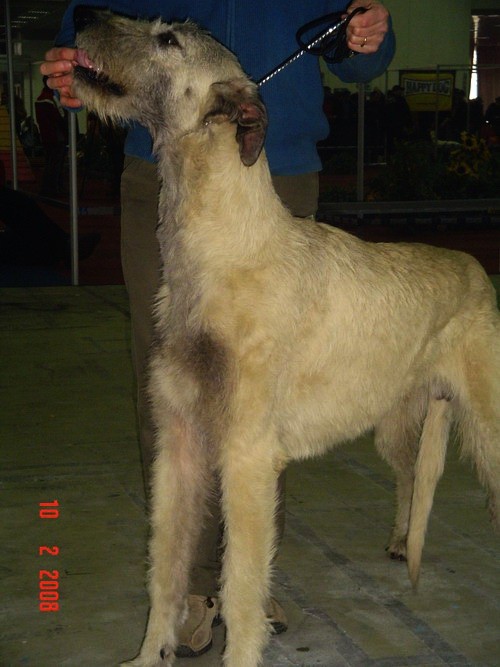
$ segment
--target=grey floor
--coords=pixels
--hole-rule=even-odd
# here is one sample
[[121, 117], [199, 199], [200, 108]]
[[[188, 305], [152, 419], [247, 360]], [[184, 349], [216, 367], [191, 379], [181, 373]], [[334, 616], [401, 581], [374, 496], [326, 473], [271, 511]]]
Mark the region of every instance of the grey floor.
[[[139, 647], [147, 613], [147, 599], [144, 591], [146, 524], [134, 419], [132, 376], [129, 357], [129, 320], [124, 287], [0, 289], [1, 401], [1, 549], [0, 554], [1, 666], [108, 667], [134, 655]], [[265, 658], [265, 667], [426, 666], [500, 665], [500, 588], [499, 537], [492, 532], [485, 509], [485, 496], [468, 464], [459, 463], [456, 451], [450, 450], [444, 477], [439, 485], [425, 550], [419, 593], [412, 593], [403, 564], [390, 561], [383, 552], [393, 518], [394, 486], [391, 472], [376, 456], [369, 436], [317, 460], [291, 466], [288, 474], [287, 528], [277, 564], [275, 594], [289, 615], [289, 632], [271, 640]], [[60, 609], [56, 612], [39, 612], [39, 570], [59, 572]], [[201, 659], [177, 661], [180, 666], [205, 667], [219, 665], [224, 627], [216, 628], [214, 649]], [[59, 501], [58, 519], [39, 518], [39, 502]], [[39, 554], [40, 546], [59, 547], [58, 555]]]

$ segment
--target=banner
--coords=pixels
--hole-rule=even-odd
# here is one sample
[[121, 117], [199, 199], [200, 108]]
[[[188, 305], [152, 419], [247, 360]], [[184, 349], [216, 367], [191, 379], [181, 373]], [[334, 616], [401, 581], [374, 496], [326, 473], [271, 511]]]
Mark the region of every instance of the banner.
[[448, 71], [437, 72], [423, 71], [404, 71], [400, 73], [400, 84], [404, 91], [405, 97], [411, 111], [451, 111], [455, 79], [455, 73]]

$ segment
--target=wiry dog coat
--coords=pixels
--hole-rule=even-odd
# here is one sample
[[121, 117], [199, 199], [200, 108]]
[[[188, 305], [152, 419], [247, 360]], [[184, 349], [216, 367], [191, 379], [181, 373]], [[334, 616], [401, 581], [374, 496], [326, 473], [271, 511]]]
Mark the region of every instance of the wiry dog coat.
[[103, 117], [140, 121], [151, 130], [162, 180], [158, 234], [163, 262], [163, 284], [158, 298], [150, 390], [157, 430], [157, 456], [154, 468], [150, 584], [151, 612], [140, 656], [128, 664], [145, 667], [172, 664], [178, 629], [183, 621], [189, 571], [205, 502], [217, 479], [225, 522], [225, 545], [221, 597], [228, 633], [224, 660], [226, 667], [257, 667], [269, 632], [263, 610], [268, 596], [275, 537], [273, 517], [277, 476], [289, 460], [309, 457], [374, 428], [377, 448], [397, 473], [398, 509], [390, 550], [396, 555], [407, 555], [411, 580], [417, 581], [425, 530], [436, 483], [442, 472], [450, 425], [455, 420], [462, 435], [464, 451], [474, 459], [481, 480], [488, 490], [492, 517], [497, 523], [500, 479], [499, 405], [500, 391], [500, 326], [493, 288], [478, 263], [468, 255], [415, 244], [369, 244], [330, 227], [292, 218], [274, 192], [262, 147], [267, 119], [255, 85], [245, 77], [234, 56], [194, 25], [136, 22], [86, 11], [78, 39], [81, 67], [77, 68], [77, 96]]

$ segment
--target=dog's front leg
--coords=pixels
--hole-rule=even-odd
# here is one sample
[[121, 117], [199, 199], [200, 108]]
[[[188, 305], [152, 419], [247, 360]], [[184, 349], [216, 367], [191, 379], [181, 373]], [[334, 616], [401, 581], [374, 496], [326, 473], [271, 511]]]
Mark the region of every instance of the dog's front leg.
[[178, 415], [163, 415], [158, 427], [158, 455], [154, 464], [152, 491], [152, 534], [150, 542], [150, 558], [151, 564], [149, 584], [150, 610], [146, 634], [138, 658], [124, 664], [129, 667], [166, 667], [173, 664], [178, 631], [185, 619], [188, 579], [194, 551], [201, 527], [208, 485], [206, 457], [195, 429]]
[[278, 470], [272, 453], [274, 442], [260, 439], [257, 444], [245, 442], [245, 437], [235, 437], [228, 443], [223, 454], [221, 466], [222, 494], [222, 506], [225, 523], [225, 548], [223, 568], [222, 609], [227, 628], [227, 638], [223, 664], [227, 667], [256, 667], [261, 664], [262, 654], [270, 629], [265, 613], [265, 606], [270, 594], [271, 564], [274, 555], [276, 538], [275, 517]]

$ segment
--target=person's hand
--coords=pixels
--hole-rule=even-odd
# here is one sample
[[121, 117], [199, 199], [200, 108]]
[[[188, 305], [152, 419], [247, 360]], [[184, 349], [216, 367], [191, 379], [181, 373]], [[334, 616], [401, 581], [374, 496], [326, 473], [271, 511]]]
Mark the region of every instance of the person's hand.
[[40, 71], [42, 75], [48, 76], [47, 84], [50, 88], [59, 92], [59, 99], [62, 106], [70, 108], [78, 108], [82, 106], [82, 102], [72, 94], [71, 88], [73, 81], [73, 68], [77, 63], [76, 56], [77, 50], [69, 47], [54, 47], [45, 54], [45, 60], [40, 67]]
[[360, 53], [369, 54], [375, 53], [379, 48], [389, 28], [389, 12], [381, 3], [375, 0], [354, 0], [349, 6], [346, 13], [349, 14], [355, 9], [359, 7], [366, 7], [368, 11], [356, 15], [349, 24], [346, 33], [348, 47], [352, 50]]

